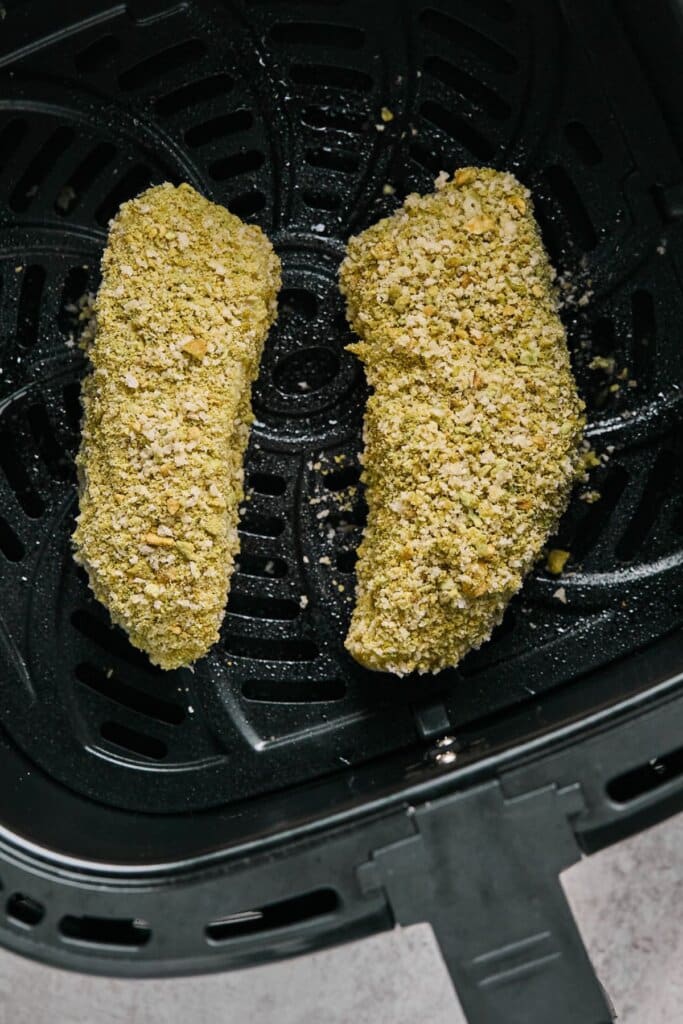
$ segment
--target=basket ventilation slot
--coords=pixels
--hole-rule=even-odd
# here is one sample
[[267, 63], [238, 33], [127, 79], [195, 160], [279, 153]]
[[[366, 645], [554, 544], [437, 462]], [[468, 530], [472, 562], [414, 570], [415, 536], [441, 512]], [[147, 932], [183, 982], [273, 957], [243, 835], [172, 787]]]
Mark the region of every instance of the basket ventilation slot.
[[115, 721], [107, 721], [100, 726], [100, 736], [107, 742], [123, 749], [127, 752], [157, 761], [163, 760], [167, 755], [168, 749], [165, 743], [158, 738], [147, 735]]
[[190, 107], [198, 105], [216, 98], [225, 96], [234, 88], [234, 80], [229, 74], [217, 74], [187, 84], [156, 100], [156, 111], [163, 116], [169, 116], [185, 110]]
[[320, 703], [337, 701], [343, 699], [346, 693], [345, 683], [341, 679], [318, 680], [255, 680], [251, 679], [245, 681], [242, 686], [242, 694], [246, 699], [254, 702], [273, 703]]
[[151, 928], [147, 922], [141, 919], [65, 915], [59, 922], [59, 934], [65, 941], [84, 945], [116, 947], [142, 947], [148, 943], [152, 934]]
[[33, 898], [17, 892], [9, 897], [6, 904], [6, 913], [8, 918], [16, 924], [28, 928], [34, 927], [41, 922], [45, 915], [45, 908], [43, 904]]
[[612, 779], [606, 786], [608, 796], [618, 804], [626, 804], [669, 783], [683, 773], [683, 746], [663, 756], [654, 757], [634, 768]]
[[207, 48], [204, 42], [198, 39], [188, 39], [153, 55], [140, 62], [119, 75], [119, 84], [122, 90], [126, 91], [144, 88], [151, 85], [158, 87], [159, 80], [165, 75], [171, 74], [188, 64], [197, 60], [206, 54]]
[[274, 903], [259, 909], [240, 912], [212, 922], [206, 928], [206, 935], [211, 943], [225, 942], [231, 939], [301, 924], [309, 920], [333, 913], [339, 909], [340, 900], [336, 891], [330, 888], [323, 888], [295, 897]]
[[186, 717], [184, 709], [178, 704], [168, 701], [122, 682], [115, 674], [107, 672], [89, 662], [82, 662], [75, 668], [75, 675], [78, 680], [93, 691], [113, 702], [140, 714], [169, 725], [180, 725]]

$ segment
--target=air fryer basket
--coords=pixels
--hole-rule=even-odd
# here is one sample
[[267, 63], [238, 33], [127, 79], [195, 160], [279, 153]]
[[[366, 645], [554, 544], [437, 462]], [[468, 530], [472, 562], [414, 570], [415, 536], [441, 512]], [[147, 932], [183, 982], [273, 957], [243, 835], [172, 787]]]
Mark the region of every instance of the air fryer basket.
[[[618, 5], [534, 0], [410, 0], [394, 4], [339, 0], [145, 0], [56, 3], [8, 3], [0, 27], [0, 774], [1, 942], [32, 955], [78, 969], [138, 974], [212, 969], [289, 954], [411, 920], [432, 920], [471, 1021], [539, 1020], [598, 1022], [610, 1019], [558, 886], [556, 873], [580, 855], [672, 810], [680, 804], [683, 532], [681, 389], [683, 379], [682, 130], [675, 71], [681, 52], [680, 7], [663, 1], [645, 14], [636, 0]], [[428, 191], [437, 172], [472, 163], [510, 168], [530, 187], [548, 248], [558, 270], [574, 365], [590, 413], [589, 439], [602, 460], [586, 489], [601, 494], [593, 504], [578, 490], [553, 543], [572, 552], [561, 581], [538, 566], [489, 644], [440, 677], [402, 681], [366, 673], [342, 649], [353, 595], [353, 565], [365, 511], [358, 478], [365, 386], [359, 365], [344, 348], [350, 337], [335, 279], [346, 238], [397, 207], [409, 191]], [[284, 263], [280, 309], [253, 398], [257, 418], [249, 451], [239, 559], [220, 645], [194, 671], [159, 672], [108, 621], [71, 558], [80, 380], [86, 367], [77, 343], [82, 296], [95, 289], [108, 220], [123, 201], [154, 182], [184, 180], [269, 233]]]

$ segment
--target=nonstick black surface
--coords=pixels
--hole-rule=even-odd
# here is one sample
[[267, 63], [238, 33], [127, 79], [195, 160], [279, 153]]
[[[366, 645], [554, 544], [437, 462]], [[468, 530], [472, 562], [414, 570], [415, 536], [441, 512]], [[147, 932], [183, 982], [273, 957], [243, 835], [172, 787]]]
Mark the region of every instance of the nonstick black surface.
[[[9, 5], [0, 30], [0, 723], [14, 742], [52, 777], [106, 804], [143, 811], [201, 809], [310, 780], [410, 745], [436, 721], [436, 731], [486, 730], [486, 721], [640, 647], [681, 621], [683, 300], [680, 229], [674, 207], [681, 155], [622, 37], [595, 56], [601, 16], [588, 5], [504, 0], [388, 4], [335, 1], [83, 3]], [[553, 544], [572, 551], [568, 571], [559, 582], [538, 566], [490, 643], [441, 676], [404, 681], [370, 675], [348, 658], [342, 646], [352, 600], [354, 554], [364, 519], [358, 460], [365, 389], [361, 369], [344, 348], [350, 337], [335, 279], [346, 238], [396, 208], [409, 191], [428, 191], [437, 172], [472, 163], [511, 169], [531, 188], [547, 246], [564, 282], [565, 313], [576, 373], [590, 413], [589, 439], [604, 462], [572, 502]], [[193, 672], [161, 673], [111, 625], [72, 560], [69, 539], [77, 506], [73, 461], [79, 430], [79, 381], [87, 368], [77, 346], [77, 300], [96, 285], [108, 221], [123, 200], [163, 180], [186, 181], [269, 233], [284, 263], [279, 319], [268, 342], [254, 401], [257, 418], [249, 451], [240, 555], [220, 644]], [[597, 355], [613, 360], [608, 370], [588, 366]], [[601, 492], [594, 505], [579, 499], [586, 488]]]

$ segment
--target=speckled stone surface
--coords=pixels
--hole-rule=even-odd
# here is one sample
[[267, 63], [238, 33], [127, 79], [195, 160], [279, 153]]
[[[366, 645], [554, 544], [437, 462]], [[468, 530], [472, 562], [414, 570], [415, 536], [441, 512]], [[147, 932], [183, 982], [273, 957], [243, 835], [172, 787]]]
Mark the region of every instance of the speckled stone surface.
[[[168, 981], [121, 981], [72, 975], [0, 952], [0, 1024], [182, 1024], [321, 1024], [412, 1024], [419, 1019], [434, 1024], [465, 1024], [429, 928], [420, 925], [299, 960], [223, 975]], [[597, 970], [617, 1008], [620, 1024], [675, 1024], [682, 1019], [683, 995], [683, 815], [574, 866], [563, 879]]]

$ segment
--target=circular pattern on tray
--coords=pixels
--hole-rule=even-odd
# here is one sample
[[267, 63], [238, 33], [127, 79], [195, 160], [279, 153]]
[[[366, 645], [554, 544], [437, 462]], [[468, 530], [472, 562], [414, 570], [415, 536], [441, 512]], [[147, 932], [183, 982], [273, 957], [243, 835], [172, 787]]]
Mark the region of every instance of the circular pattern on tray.
[[[372, 6], [355, 1], [290, 9], [266, 0], [241, 8], [198, 1], [105, 9], [64, 31], [56, 6], [41, 45], [18, 56], [0, 88], [0, 658], [4, 674], [3, 725], [32, 758], [64, 783], [114, 805], [155, 810], [196, 809], [294, 784], [415, 742], [419, 708], [438, 699], [454, 731], [485, 732], [484, 719], [644, 643], [680, 621], [683, 441], [676, 416], [683, 357], [677, 340], [683, 309], [673, 247], [652, 197], [653, 170], [619, 118], [618, 104], [601, 94], [554, 5], [489, 0], [457, 10], [446, 2], [406, 5], [404, 20], [388, 27]], [[343, 348], [350, 338], [335, 280], [346, 237], [394, 209], [410, 190], [426, 191], [438, 171], [473, 162], [511, 167], [531, 186], [547, 244], [560, 271], [571, 347], [591, 418], [590, 437], [603, 458], [589, 485], [602, 496], [592, 505], [576, 496], [554, 543], [573, 552], [560, 601], [557, 581], [539, 567], [488, 645], [439, 678], [403, 681], [367, 675], [342, 650], [353, 590], [353, 565], [365, 515], [358, 462], [365, 388], [359, 366]], [[75, 344], [81, 295], [94, 288], [108, 219], [121, 202], [155, 181], [184, 179], [270, 233], [284, 261], [279, 321], [269, 341], [253, 400], [257, 417], [247, 461], [240, 553], [221, 642], [195, 672], [158, 673], [109, 621], [71, 559], [69, 539], [76, 507], [73, 458], [79, 436], [78, 386], [86, 365]]]

